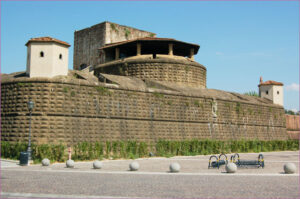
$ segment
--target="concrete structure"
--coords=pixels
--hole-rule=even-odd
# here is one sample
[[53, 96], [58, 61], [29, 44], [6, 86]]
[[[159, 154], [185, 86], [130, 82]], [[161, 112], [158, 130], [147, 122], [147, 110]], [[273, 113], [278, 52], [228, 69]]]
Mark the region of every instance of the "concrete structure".
[[70, 159], [66, 161], [66, 167], [69, 168], [74, 168], [75, 163], [74, 162], [74, 161]]
[[264, 83], [261, 76], [260, 80], [260, 84], [258, 85], [259, 89], [259, 96], [263, 98], [266, 98], [272, 100], [274, 104], [277, 104], [283, 106], [283, 83], [270, 80], [265, 82]]
[[225, 165], [225, 169], [227, 173], [235, 173], [237, 171], [237, 167], [235, 163], [229, 162], [231, 163], [229, 163]]
[[296, 170], [296, 165], [293, 163], [288, 163], [284, 164], [284, 172], [287, 174], [291, 174], [295, 173], [297, 169]]
[[46, 158], [45, 157], [42, 161], [42, 166], [49, 166], [50, 164], [50, 160]]
[[102, 163], [101, 161], [97, 160], [93, 162], [93, 168], [96, 169], [101, 169], [103, 164]]
[[134, 161], [135, 162], [131, 162], [129, 165], [130, 172], [131, 171], [137, 171], [138, 170], [140, 166], [138, 162]]
[[67, 43], [50, 37], [41, 37], [39, 38], [33, 38], [29, 40], [26, 44], [27, 48], [27, 63], [26, 74], [30, 77], [46, 77], [50, 78], [61, 75], [66, 76], [68, 73], [68, 48], [71, 46]]
[[151, 32], [139, 30], [138, 29], [109, 22], [106, 21], [78, 31], [75, 31], [74, 36], [74, 51], [73, 68], [77, 70], [85, 68], [88, 66], [95, 66], [105, 61], [99, 49], [107, 44], [140, 38], [147, 37], [154, 37], [157, 35]]
[[176, 163], [171, 163], [169, 167], [170, 172], [176, 173], [180, 171], [180, 167], [181, 168], [179, 163], [175, 162]]

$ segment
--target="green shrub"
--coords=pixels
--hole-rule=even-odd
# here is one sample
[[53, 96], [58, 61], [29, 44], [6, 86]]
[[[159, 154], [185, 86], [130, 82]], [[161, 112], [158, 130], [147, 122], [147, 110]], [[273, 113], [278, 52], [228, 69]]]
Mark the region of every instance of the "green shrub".
[[[202, 155], [226, 153], [254, 152], [259, 153], [259, 152], [278, 151], [293, 150], [291, 151], [299, 150], [299, 140], [274, 140], [270, 141], [248, 140], [229, 140], [225, 141], [205, 139], [206, 140], [199, 140], [195, 139], [191, 140], [177, 141], [164, 140], [160, 140], [155, 144], [151, 146], [144, 142], [130, 141], [108, 141], [104, 143], [100, 142], [84, 142], [78, 143], [73, 146], [72, 160], [89, 160], [102, 159], [104, 155], [107, 158], [111, 157], [116, 158], [129, 158], [134, 159], [140, 157], [147, 157], [150, 151], [155, 152], [157, 156], [170, 157], [178, 155]], [[32, 144], [32, 157], [35, 163], [42, 161], [40, 160], [47, 158], [53, 162], [57, 161], [62, 162], [68, 159], [68, 153], [66, 152], [67, 146], [63, 144], [39, 144], [41, 145]], [[6, 141], [1, 141], [1, 156], [4, 158], [19, 159], [20, 153], [27, 150], [28, 143], [22, 142], [11, 143]]]

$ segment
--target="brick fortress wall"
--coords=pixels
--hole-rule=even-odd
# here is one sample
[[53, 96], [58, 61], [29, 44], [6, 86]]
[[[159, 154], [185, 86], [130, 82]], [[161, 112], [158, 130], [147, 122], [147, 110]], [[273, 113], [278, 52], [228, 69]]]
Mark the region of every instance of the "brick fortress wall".
[[[59, 81], [29, 80], [20, 82], [14, 81], [2, 82], [1, 97], [1, 122], [2, 132], [1, 141], [19, 141], [28, 139], [28, 115], [27, 102], [30, 98], [35, 102], [35, 106], [32, 117], [32, 137], [34, 142], [44, 143], [61, 141], [70, 144], [85, 141], [130, 140], [153, 142], [163, 139], [170, 140], [201, 139], [207, 138], [221, 140], [236, 139], [257, 139], [264, 140], [287, 139], [285, 115], [282, 107], [271, 105], [253, 104], [236, 101], [228, 101], [217, 99], [179, 95], [161, 92], [142, 92], [138, 90], [127, 90], [115, 88], [106, 84], [100, 84], [103, 86], [93, 86], [79, 81], [74, 83]], [[213, 107], [218, 109], [213, 111]]]
[[115, 61], [100, 65], [102, 66], [96, 69], [98, 72], [117, 75], [137, 77], [137, 78], [145, 80], [153, 80], [169, 82], [177, 83], [183, 86], [189, 86], [202, 88], [206, 88], [206, 68], [202, 65], [196, 62], [189, 61], [185, 60], [178, 60], [171, 58], [164, 58], [152, 59], [138, 58], [138, 56], [133, 59]]
[[294, 139], [298, 139], [300, 138], [299, 134], [300, 136], [300, 119], [299, 115], [286, 115], [286, 123], [287, 133], [289, 137], [289, 138]]

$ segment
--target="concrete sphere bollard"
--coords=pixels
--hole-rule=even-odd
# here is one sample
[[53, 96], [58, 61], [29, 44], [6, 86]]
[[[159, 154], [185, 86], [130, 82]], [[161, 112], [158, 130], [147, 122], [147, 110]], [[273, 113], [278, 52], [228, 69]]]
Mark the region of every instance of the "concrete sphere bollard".
[[172, 165], [171, 163], [169, 167], [170, 171], [171, 172], [179, 172], [180, 171], [180, 167], [179, 163], [172, 163]]
[[296, 172], [296, 167], [294, 163], [286, 163], [284, 166], [284, 172], [287, 174], [292, 174]]
[[129, 166], [130, 170], [133, 171], [137, 171], [139, 168], [139, 163], [135, 161], [129, 164]]
[[93, 168], [96, 169], [101, 169], [102, 167], [102, 162], [97, 160], [93, 162]]
[[228, 163], [225, 167], [226, 172], [229, 173], [235, 173], [237, 171], [237, 167], [235, 163]]
[[50, 164], [50, 160], [46, 158], [45, 157], [42, 161], [42, 166], [49, 166]]
[[69, 159], [66, 163], [67, 168], [74, 168], [74, 161], [70, 159], [70, 161]]

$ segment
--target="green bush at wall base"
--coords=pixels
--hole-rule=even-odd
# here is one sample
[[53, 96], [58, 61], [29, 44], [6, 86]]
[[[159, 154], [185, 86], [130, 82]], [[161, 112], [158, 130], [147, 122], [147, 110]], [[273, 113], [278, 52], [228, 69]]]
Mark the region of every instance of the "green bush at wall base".
[[[291, 151], [299, 150], [299, 140], [278, 140], [270, 141], [248, 140], [234, 140], [230, 141], [206, 140], [193, 140], [177, 141], [159, 140], [157, 143], [150, 146], [146, 142], [128, 141], [89, 142], [84, 142], [78, 143], [72, 146], [73, 150], [72, 157], [73, 160], [92, 160], [106, 158], [129, 158], [133, 159], [141, 157], [147, 157], [150, 151], [155, 153], [156, 156], [169, 157], [179, 155], [203, 155], [225, 153], [256, 152], [255, 153], [263, 152], [292, 150]], [[67, 146], [63, 144], [44, 144], [38, 145], [32, 144], [32, 157], [35, 162], [40, 162], [43, 158], [47, 158], [54, 162], [56, 161], [61, 162], [66, 161], [68, 157]], [[1, 156], [4, 158], [19, 159], [20, 152], [27, 150], [27, 143], [14, 143], [3, 141], [1, 143]]]
[[[32, 159], [36, 161], [36, 162], [40, 162], [42, 159], [47, 158], [53, 162], [54, 161], [63, 161], [66, 159], [65, 152], [66, 146], [62, 144], [43, 144], [39, 145], [33, 144], [31, 145], [32, 153]], [[6, 158], [15, 159], [19, 159], [20, 157], [20, 152], [27, 151], [28, 143], [24, 143], [19, 142], [13, 143], [11, 142], [1, 141], [1, 157]]]

